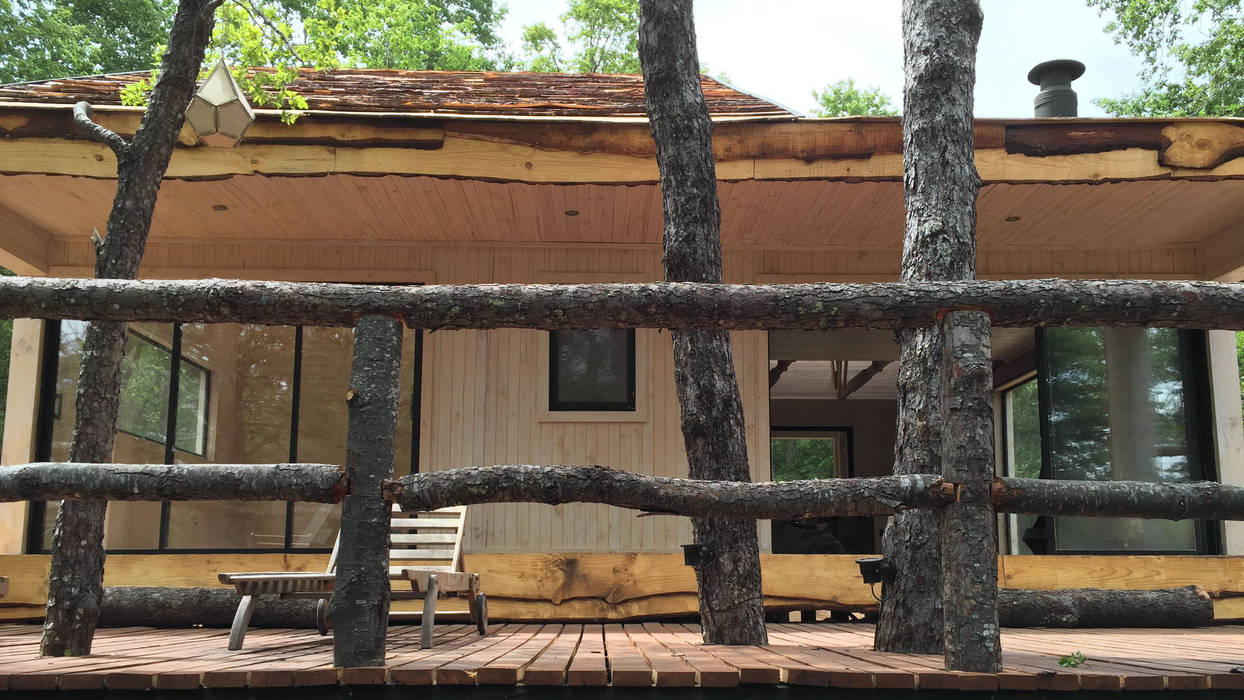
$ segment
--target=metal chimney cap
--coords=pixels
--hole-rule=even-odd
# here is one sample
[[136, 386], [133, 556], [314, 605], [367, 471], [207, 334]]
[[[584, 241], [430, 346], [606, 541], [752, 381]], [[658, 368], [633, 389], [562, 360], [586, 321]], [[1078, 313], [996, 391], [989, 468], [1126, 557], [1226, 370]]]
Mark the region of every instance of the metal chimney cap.
[[1080, 61], [1069, 59], [1058, 59], [1040, 63], [1031, 69], [1027, 76], [1028, 81], [1035, 85], [1042, 85], [1042, 77], [1052, 72], [1066, 72], [1068, 76], [1068, 82], [1077, 79], [1085, 73], [1085, 65]]

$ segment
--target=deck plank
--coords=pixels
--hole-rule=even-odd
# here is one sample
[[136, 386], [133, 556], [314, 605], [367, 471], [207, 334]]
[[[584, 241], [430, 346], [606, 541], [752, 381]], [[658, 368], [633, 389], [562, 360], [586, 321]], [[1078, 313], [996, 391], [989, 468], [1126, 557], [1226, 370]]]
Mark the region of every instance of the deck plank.
[[536, 659], [526, 667], [523, 680], [525, 685], [534, 686], [561, 686], [567, 682], [567, 672], [583, 634], [583, 625], [568, 624], [560, 627], [559, 632], [554, 642]]
[[584, 625], [582, 636], [577, 650], [567, 672], [567, 683], [572, 686], [603, 686], [609, 683], [609, 667], [610, 661], [606, 655], [604, 632], [604, 626], [597, 624]]
[[[483, 638], [468, 624], [437, 625], [435, 647], [422, 649], [418, 625], [392, 625], [384, 666], [349, 670], [333, 668], [331, 637], [320, 637], [314, 630], [254, 629], [242, 651], [227, 651], [225, 629], [114, 628], [98, 630], [91, 657], [39, 658], [40, 627], [27, 624], [0, 624], [0, 690], [132, 690], [385, 684], [452, 684], [672, 687], [729, 687], [744, 684], [789, 684], [827, 687], [977, 690], [1171, 690], [1176, 698], [1186, 691], [1244, 688], [1244, 675], [1230, 672], [1244, 663], [1244, 626], [1226, 626], [1189, 630], [1003, 630], [1004, 670], [1000, 675], [945, 672], [941, 655], [904, 655], [872, 651], [873, 626], [859, 623], [786, 623], [769, 625], [769, 647], [704, 646], [697, 625], [651, 622], [630, 624], [512, 624], [496, 626]], [[1083, 652], [1087, 661], [1076, 669], [1058, 666], [1059, 656]]]

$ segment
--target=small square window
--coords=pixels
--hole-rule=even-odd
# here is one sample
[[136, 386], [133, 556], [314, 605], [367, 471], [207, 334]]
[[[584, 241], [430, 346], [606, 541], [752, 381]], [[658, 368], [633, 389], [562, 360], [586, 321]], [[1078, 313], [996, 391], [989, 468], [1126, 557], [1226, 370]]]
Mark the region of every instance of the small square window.
[[550, 333], [550, 382], [549, 411], [635, 411], [635, 331], [631, 329], [602, 329], [587, 331], [554, 331]]

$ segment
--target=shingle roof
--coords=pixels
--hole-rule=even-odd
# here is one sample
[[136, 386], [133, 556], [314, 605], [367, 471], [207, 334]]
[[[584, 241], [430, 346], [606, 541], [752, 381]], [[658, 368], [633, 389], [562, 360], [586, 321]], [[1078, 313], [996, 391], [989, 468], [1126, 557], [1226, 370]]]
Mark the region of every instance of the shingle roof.
[[[303, 69], [291, 88], [306, 98], [310, 110], [370, 113], [382, 112], [423, 114], [427, 113], [493, 115], [611, 117], [643, 117], [645, 113], [642, 75], [571, 74], [520, 72], [472, 72], [340, 69], [324, 71]], [[67, 104], [87, 99], [94, 105], [119, 105], [121, 88], [148, 75], [145, 71], [130, 73], [46, 80], [0, 86], [0, 102]], [[710, 77], [700, 77], [709, 112], [716, 117], [785, 117], [798, 116], [777, 104], [743, 92]]]

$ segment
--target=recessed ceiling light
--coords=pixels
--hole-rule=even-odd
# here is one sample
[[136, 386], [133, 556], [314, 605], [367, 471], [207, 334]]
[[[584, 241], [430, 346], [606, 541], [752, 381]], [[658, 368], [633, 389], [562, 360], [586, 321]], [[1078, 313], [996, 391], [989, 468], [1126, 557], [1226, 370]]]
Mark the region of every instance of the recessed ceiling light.
[[1013, 215], [1005, 218], [1004, 221], [1010, 223], [1017, 222], [1022, 218], [1018, 215]]
[[579, 216], [579, 210], [569, 209], [564, 211], [565, 215], [570, 217]]
[[221, 204], [214, 204], [211, 208], [215, 211], [225, 211], [228, 209], [227, 205]]

